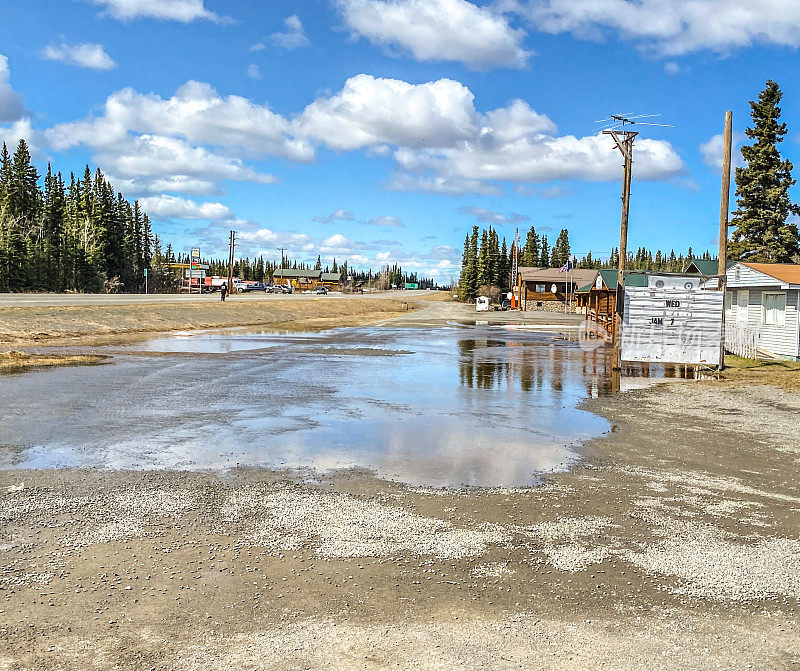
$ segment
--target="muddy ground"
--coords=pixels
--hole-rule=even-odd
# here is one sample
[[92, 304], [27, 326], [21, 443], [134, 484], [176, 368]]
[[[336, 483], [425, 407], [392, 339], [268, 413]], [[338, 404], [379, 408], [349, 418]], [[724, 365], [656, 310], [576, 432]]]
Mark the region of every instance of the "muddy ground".
[[680, 382], [588, 402], [586, 407], [607, 417], [615, 427], [609, 435], [586, 445], [583, 465], [528, 489], [457, 491], [414, 489], [348, 471], [326, 477], [242, 469], [223, 473], [39, 471], [0, 472], [0, 586], [0, 669], [364, 669], [395, 668], [452, 669], [788, 669], [800, 664], [798, 605], [800, 588], [800, 490], [796, 478], [800, 457], [800, 398], [770, 386], [747, 387]]

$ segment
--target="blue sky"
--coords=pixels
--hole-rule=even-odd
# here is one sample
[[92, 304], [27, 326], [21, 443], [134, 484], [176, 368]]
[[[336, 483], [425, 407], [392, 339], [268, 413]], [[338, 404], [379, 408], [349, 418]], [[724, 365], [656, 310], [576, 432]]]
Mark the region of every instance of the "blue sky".
[[771, 77], [784, 88], [783, 112], [790, 129], [783, 153], [798, 164], [800, 93], [793, 84], [800, 67], [800, 4], [794, 0], [499, 0], [490, 4], [460, 0], [307, 0], [292, 2], [229, 0], [7, 0], [0, 28], [0, 138], [12, 144], [25, 136], [40, 168], [50, 159], [63, 172], [97, 164], [128, 198], [140, 198], [161, 237], [183, 251], [199, 243], [205, 254], [223, 254], [229, 228], [240, 232], [241, 254], [279, 257], [283, 245], [295, 259], [350, 259], [354, 265], [377, 267], [391, 261], [446, 281], [457, 275], [464, 235], [473, 224], [493, 224], [507, 239], [532, 225], [553, 238], [563, 226], [569, 229], [574, 252], [605, 256], [618, 241], [621, 159], [609, 140], [598, 136], [595, 121], [615, 112], [663, 115], [653, 120], [675, 128], [642, 127], [636, 153], [629, 247], [714, 248], [719, 204], [719, 138], [725, 109], [733, 110], [737, 138], [749, 121], [748, 103]]

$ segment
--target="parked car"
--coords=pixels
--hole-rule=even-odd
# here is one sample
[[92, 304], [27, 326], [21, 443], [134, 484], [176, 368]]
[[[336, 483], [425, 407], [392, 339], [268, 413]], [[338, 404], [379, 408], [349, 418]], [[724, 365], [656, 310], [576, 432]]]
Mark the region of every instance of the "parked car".
[[287, 285], [274, 284], [271, 289], [271, 293], [291, 294], [293, 291], [292, 286]]
[[249, 286], [248, 291], [262, 291], [266, 292], [268, 290], [267, 289], [266, 285], [260, 282], [255, 282], [257, 283], [251, 284]]
[[318, 295], [326, 295], [328, 294], [328, 290], [325, 286], [320, 286], [319, 288], [318, 286], [314, 293]]

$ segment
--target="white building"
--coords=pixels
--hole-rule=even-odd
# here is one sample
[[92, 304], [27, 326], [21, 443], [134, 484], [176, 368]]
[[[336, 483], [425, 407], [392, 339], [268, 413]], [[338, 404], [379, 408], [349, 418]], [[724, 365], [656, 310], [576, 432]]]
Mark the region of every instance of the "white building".
[[727, 269], [727, 288], [725, 304], [726, 316], [726, 342], [748, 338], [763, 353], [800, 361], [800, 264], [748, 263], [738, 262]]

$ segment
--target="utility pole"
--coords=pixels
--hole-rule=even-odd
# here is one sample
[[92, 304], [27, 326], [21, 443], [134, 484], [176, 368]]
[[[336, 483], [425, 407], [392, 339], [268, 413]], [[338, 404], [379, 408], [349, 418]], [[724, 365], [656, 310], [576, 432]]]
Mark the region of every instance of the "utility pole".
[[729, 216], [729, 207], [731, 172], [732, 136], [732, 111], [727, 111], [725, 115], [722, 180], [720, 212], [719, 247], [718, 284], [719, 288], [723, 293], [723, 305], [720, 362], [718, 369], [723, 371], [725, 360], [725, 322], [724, 299], [726, 289], [727, 253], [727, 243]]
[[283, 247], [279, 248], [275, 248], [281, 252], [281, 264], [280, 269], [283, 270], [284, 268], [284, 253], [285, 249], [286, 248]]
[[518, 227], [515, 232], [513, 247], [512, 276], [511, 280], [512, 290], [517, 287], [517, 296], [516, 309], [521, 309], [521, 285], [518, 279], [519, 246], [520, 242], [519, 230]]
[[618, 278], [615, 309], [615, 326], [613, 335], [616, 357], [615, 369], [620, 369], [622, 361], [621, 356], [622, 314], [624, 303], [624, 276], [627, 253], [627, 243], [632, 172], [634, 139], [639, 133], [632, 131], [626, 131], [608, 130], [603, 133], [611, 135], [624, 158], [622, 205], [618, 268]]
[[229, 248], [228, 271], [227, 287], [228, 295], [232, 296], [233, 269], [235, 254], [236, 231], [231, 230], [229, 240]]

